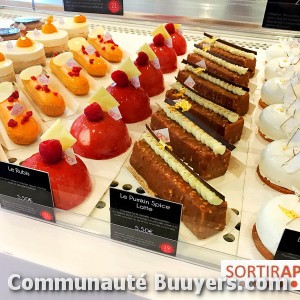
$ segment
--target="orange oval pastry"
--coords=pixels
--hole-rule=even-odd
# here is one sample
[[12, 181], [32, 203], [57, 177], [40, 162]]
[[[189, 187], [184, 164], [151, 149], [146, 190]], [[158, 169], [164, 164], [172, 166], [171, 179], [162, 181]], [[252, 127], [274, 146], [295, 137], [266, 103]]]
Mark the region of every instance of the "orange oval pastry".
[[48, 81], [50, 82], [49, 75], [43, 74], [43, 70], [41, 66], [35, 66], [28, 68], [21, 72], [20, 77], [22, 81], [24, 87], [26, 91], [43, 113], [48, 116], [55, 117], [62, 115], [64, 112], [66, 107], [65, 102], [63, 98], [51, 85]]
[[68, 43], [68, 46], [73, 55], [74, 59], [91, 75], [100, 77], [105, 75], [108, 70], [108, 66], [106, 62], [100, 55], [98, 51], [82, 37], [80, 37], [71, 39]]
[[123, 53], [119, 46], [114, 42], [112, 38], [106, 39], [103, 30], [103, 28], [99, 27], [93, 30], [89, 35], [87, 40], [99, 53], [99, 54], [107, 60], [111, 62], [119, 62], [121, 61], [123, 57]]
[[73, 58], [73, 54], [70, 52], [65, 52], [51, 59], [49, 65], [51, 70], [57, 77], [65, 86], [67, 88], [75, 95], [83, 95], [88, 94], [90, 88], [88, 80], [84, 75], [80, 74], [82, 69], [81, 67], [77, 65]]
[[[14, 90], [12, 83], [8, 82], [4, 82], [0, 84], [0, 96], [2, 96], [6, 93], [13, 92], [6, 98], [4, 95], [5, 100], [0, 103], [0, 118], [4, 125], [6, 131], [10, 139], [15, 143], [21, 145], [27, 145], [31, 144], [36, 141], [39, 133], [39, 127], [36, 121], [32, 116], [32, 111], [27, 111], [24, 107], [22, 103], [19, 99], [19, 94], [17, 90]], [[2, 91], [6, 91], [3, 94]]]

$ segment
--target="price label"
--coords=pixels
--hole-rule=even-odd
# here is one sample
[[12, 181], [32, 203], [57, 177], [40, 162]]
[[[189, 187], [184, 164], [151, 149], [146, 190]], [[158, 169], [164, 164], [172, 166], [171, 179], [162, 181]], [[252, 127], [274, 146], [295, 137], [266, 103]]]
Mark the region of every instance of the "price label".
[[195, 82], [190, 75], [185, 81], [184, 84], [189, 87], [192, 88], [195, 86]]
[[171, 142], [170, 141], [170, 137], [168, 128], [165, 128], [156, 130], [153, 131], [154, 133], [157, 137], [158, 138], [164, 142], [167, 143]]
[[67, 162], [69, 165], [73, 165], [77, 164], [76, 156], [74, 152], [73, 148], [69, 148], [64, 151], [64, 158]]
[[24, 107], [19, 103], [14, 103], [13, 107], [11, 111], [11, 115], [14, 116], [18, 116], [22, 114], [24, 110]]
[[268, 0], [267, 3], [265, 12], [262, 26], [265, 27], [289, 30], [300, 31], [300, 0]]
[[40, 74], [42, 75], [38, 76], [37, 80], [42, 84], [44, 85], [48, 85], [50, 82], [50, 78], [46, 76], [48, 75], [44, 74]]
[[137, 194], [112, 188], [110, 190], [110, 205], [111, 227], [111, 237], [116, 240], [170, 255], [176, 255], [177, 242], [178, 238], [182, 205], [177, 203], [171, 202], [141, 194]]
[[64, 8], [65, 11], [82, 12], [98, 14], [122, 15], [123, 15], [124, 11], [123, 10], [123, 0], [91, 0], [87, 1], [77, 0], [63, 0]]
[[85, 47], [86, 52], [90, 55], [95, 53], [96, 50], [95, 49], [90, 43], [89, 45]]
[[132, 84], [135, 88], [139, 88], [140, 86], [140, 81], [138, 76], [135, 76], [130, 80]]
[[48, 173], [43, 172], [8, 163], [0, 162], [0, 205], [3, 209], [15, 212], [52, 222], [55, 222], [55, 219], [53, 207], [54, 207], [50, 185], [49, 177]]
[[72, 58], [68, 59], [68, 61], [66, 62], [66, 66], [70, 68], [73, 68], [74, 66], [78, 66], [78, 65], [74, 59]]
[[114, 107], [108, 111], [108, 113], [114, 120], [118, 120], [122, 118], [121, 112], [120, 111], [118, 107], [119, 106], [116, 106]]

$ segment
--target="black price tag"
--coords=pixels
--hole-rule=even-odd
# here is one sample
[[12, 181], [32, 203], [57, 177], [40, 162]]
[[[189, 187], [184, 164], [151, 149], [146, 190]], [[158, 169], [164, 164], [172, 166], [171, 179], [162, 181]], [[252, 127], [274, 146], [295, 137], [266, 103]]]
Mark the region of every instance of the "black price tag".
[[110, 205], [111, 227], [111, 238], [120, 241], [151, 250], [164, 253], [175, 256], [176, 252], [180, 224], [182, 204], [180, 204], [160, 199], [116, 189], [110, 187]]
[[285, 230], [283, 234], [279, 245], [274, 258], [276, 260], [300, 260], [300, 232], [288, 229], [285, 229]]
[[268, 0], [264, 17], [262, 26], [265, 27], [281, 29], [289, 30], [298, 31], [300, 30], [300, 0], [284, 0], [286, 1], [278, 0]]
[[81, 12], [89, 13], [102, 14], [124, 15], [123, 4], [123, 0], [89, 0], [85, 1], [77, 0], [63, 0], [64, 6], [64, 10], [66, 11]]
[[37, 218], [52, 222], [55, 222], [52, 196], [48, 174], [44, 172], [35, 170], [4, 162], [0, 162], [0, 204], [2, 208], [8, 210], [31, 216]]

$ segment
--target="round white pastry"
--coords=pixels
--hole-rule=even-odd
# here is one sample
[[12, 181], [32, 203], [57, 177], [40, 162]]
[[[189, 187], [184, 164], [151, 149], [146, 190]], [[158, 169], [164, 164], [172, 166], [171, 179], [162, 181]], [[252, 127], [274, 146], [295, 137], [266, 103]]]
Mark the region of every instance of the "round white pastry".
[[[283, 233], [288, 224], [289, 228], [291, 227], [295, 230], [300, 231], [300, 202], [298, 196], [294, 195], [282, 195], [274, 198], [266, 203], [262, 208], [258, 214], [256, 221], [256, 229], [259, 237], [263, 245], [274, 255], [275, 255], [281, 239]], [[292, 215], [290, 216], [288, 211], [292, 211]], [[294, 217], [298, 216], [298, 218]]]
[[[0, 51], [4, 54], [6, 58], [10, 59], [14, 62], [18, 62], [31, 61], [44, 57], [45, 57], [44, 45], [42, 43], [36, 42], [30, 47], [17, 47], [16, 44], [17, 40], [12, 40], [10, 41], [6, 41], [0, 42]], [[7, 43], [11, 43], [12, 47], [12, 48], [7, 47]]]
[[26, 36], [33, 40], [41, 43], [46, 47], [51, 47], [60, 46], [68, 43], [68, 35], [67, 31], [63, 30], [58, 30], [57, 32], [48, 34], [42, 32], [42, 30], [38, 30], [36, 31], [29, 31]]
[[0, 61], [0, 77], [5, 77], [9, 75], [14, 74], [14, 70], [13, 63], [11, 60], [7, 59], [3, 60], [5, 61]]
[[260, 115], [259, 120], [259, 130], [264, 134], [267, 139], [276, 140], [283, 139], [287, 139], [288, 137], [284, 130], [282, 130], [281, 126], [291, 115], [288, 113], [283, 104], [272, 104], [274, 105], [270, 105], [264, 109], [263, 110]]
[[74, 22], [74, 17], [70, 18], [64, 17], [66, 18], [60, 18], [60, 19], [53, 22], [53, 26], [54, 24], [56, 28], [64, 30], [68, 32], [69, 38], [70, 39], [76, 37], [83, 37], [87, 38], [89, 31], [89, 26], [88, 22], [78, 23]]
[[294, 157], [294, 147], [287, 147], [288, 140], [276, 140], [267, 145], [261, 153], [259, 164], [259, 170], [260, 174], [272, 183], [292, 191], [295, 188], [300, 191], [300, 169], [292, 173], [288, 173], [284, 168], [283, 165], [292, 158]]
[[295, 73], [298, 74], [300, 73], [300, 62], [297, 63], [297, 58], [294, 58], [295, 61], [291, 61], [294, 59], [287, 57], [280, 57], [273, 59], [265, 65], [265, 79], [267, 80], [276, 77], [280, 77], [291, 78]]
[[275, 58], [282, 57], [288, 57], [288, 55], [290, 51], [290, 46], [287, 44], [286, 44], [278, 43], [280, 44], [272, 45], [266, 50], [266, 61], [268, 62]]
[[261, 99], [266, 105], [277, 104], [283, 103], [283, 99], [287, 88], [285, 85], [286, 80], [279, 77], [275, 77], [268, 80], [262, 85], [261, 92]]

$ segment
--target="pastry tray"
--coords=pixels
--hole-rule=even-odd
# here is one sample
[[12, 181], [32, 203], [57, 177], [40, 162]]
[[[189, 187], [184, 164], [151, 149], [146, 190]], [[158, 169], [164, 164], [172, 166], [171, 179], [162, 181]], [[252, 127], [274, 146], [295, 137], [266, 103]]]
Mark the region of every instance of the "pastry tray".
[[[208, 182], [225, 195], [229, 208], [227, 217], [228, 221], [226, 228], [218, 234], [208, 239], [200, 241], [183, 225], [181, 225], [177, 254], [177, 258], [199, 264], [218, 268], [222, 259], [233, 259], [237, 258], [254, 259], [264, 259], [255, 248], [251, 235], [251, 230], [258, 212], [264, 202], [279, 194], [263, 184], [257, 176], [256, 171], [260, 152], [268, 144], [257, 133], [257, 120], [261, 110], [257, 104], [260, 97], [260, 89], [264, 79], [264, 72], [265, 50], [274, 41], [267, 41], [260, 37], [250, 39], [246, 37], [233, 38], [218, 29], [218, 35], [234, 43], [257, 51], [257, 70], [256, 75], [251, 81], [250, 111], [244, 118], [245, 124], [242, 139], [236, 144], [236, 148], [233, 152], [228, 172], [221, 177]], [[117, 188], [139, 193], [145, 193], [144, 189], [129, 171], [128, 162], [132, 147], [127, 152], [116, 158], [102, 161], [98, 161], [82, 158], [91, 173], [94, 186], [92, 194], [84, 203], [69, 211], [56, 210], [57, 225], [77, 230], [107, 238], [110, 238], [109, 186], [111, 185]], [[98, 20], [90, 20], [90, 27], [102, 26], [111, 32], [115, 41], [125, 50], [125, 55], [135, 59], [136, 52], [143, 43], [151, 41], [151, 31], [159, 24], [148, 22], [144, 25], [131, 23], [127, 24], [113, 20], [109, 22]], [[118, 68], [119, 64], [110, 64], [110, 72], [103, 78], [93, 78], [93, 90], [88, 96], [74, 98], [76, 111], [62, 119], [67, 128], [70, 128], [72, 121], [81, 113], [93, 91], [98, 89], [103, 86], [107, 87], [112, 81], [109, 74]], [[0, 159], [4, 160], [8, 158], [9, 162], [19, 164], [25, 159], [37, 151], [37, 143], [31, 146], [23, 147], [4, 152], [0, 146]], [[188, 43], [188, 53], [192, 51], [194, 43], [202, 39], [204, 29], [198, 28], [186, 30], [183, 23], [183, 33]], [[135, 124], [129, 124], [128, 128], [133, 142], [140, 138], [145, 129], [145, 124], [149, 124], [150, 118], [146, 120]], [[5, 9], [0, 12], [0, 24], [21, 15], [14, 11]], [[163, 102], [165, 93], [151, 98], [151, 106], [153, 110], [157, 110], [159, 103]], [[173, 83], [178, 70], [172, 73], [164, 75], [166, 90]], [[45, 126], [49, 127], [53, 123], [54, 119], [41, 117], [44, 121]], [[178, 57], [179, 69], [182, 68], [181, 60], [187, 56]], [[39, 16], [46, 17], [46, 15], [38, 14]], [[64, 89], [65, 94], [70, 93]], [[209, 32], [215, 34], [214, 30]]]

